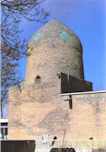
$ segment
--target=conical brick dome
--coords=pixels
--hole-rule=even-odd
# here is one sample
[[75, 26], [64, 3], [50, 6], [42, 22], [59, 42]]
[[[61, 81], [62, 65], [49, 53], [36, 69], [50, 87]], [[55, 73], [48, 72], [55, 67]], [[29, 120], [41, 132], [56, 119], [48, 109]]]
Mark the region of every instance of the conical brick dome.
[[70, 74], [73, 76], [74, 76], [79, 79], [84, 79], [82, 59], [82, 47], [79, 38], [70, 30], [60, 22], [56, 20], [52, 20], [45, 25], [39, 30], [33, 36], [29, 43], [29, 48], [28, 52], [30, 55], [28, 58], [27, 70], [26, 75], [26, 81], [29, 83], [33, 83], [36, 77], [38, 76], [42, 78], [42, 82], [47, 82], [52, 81], [56, 79], [57, 73], [61, 72]]

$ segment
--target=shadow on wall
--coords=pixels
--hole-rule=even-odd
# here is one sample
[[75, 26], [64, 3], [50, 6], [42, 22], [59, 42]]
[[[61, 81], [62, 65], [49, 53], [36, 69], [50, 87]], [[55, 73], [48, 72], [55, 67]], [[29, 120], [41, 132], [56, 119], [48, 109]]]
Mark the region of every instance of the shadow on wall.
[[20, 141], [12, 140], [3, 140], [5, 141], [1, 141], [1, 152], [35, 152], [35, 141], [33, 140], [28, 140], [22, 141], [18, 140]]
[[50, 152], [76, 152], [74, 148], [52, 148]]
[[[50, 152], [74, 152], [78, 152], [74, 150], [76, 149], [72, 148], [52, 148]], [[93, 149], [92, 152], [106, 152], [106, 149], [101, 149], [103, 148], [99, 149]]]
[[106, 147], [105, 149], [99, 148], [101, 149], [93, 149], [92, 152], [106, 152]]

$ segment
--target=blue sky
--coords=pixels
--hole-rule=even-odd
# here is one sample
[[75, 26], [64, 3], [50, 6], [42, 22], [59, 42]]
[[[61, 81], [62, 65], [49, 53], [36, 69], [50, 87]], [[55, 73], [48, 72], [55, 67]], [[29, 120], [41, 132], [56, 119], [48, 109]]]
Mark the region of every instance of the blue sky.
[[[84, 63], [85, 79], [93, 82], [94, 90], [101, 90], [106, 89], [106, 41], [105, 43], [106, 35], [105, 27], [106, 23], [106, 14], [105, 10], [106, 8], [106, 4], [105, 0], [46, 0], [43, 4], [42, 8], [44, 8], [49, 12], [50, 16], [50, 20], [54, 18], [60, 20], [77, 34], [81, 40], [83, 47], [84, 56], [83, 54]], [[21, 27], [23, 31], [22, 36], [27, 39], [30, 39], [34, 32], [35, 32], [43, 25], [40, 23], [32, 22], [28, 22], [24, 18], [22, 24], [21, 22]], [[25, 69], [25, 62], [24, 60], [22, 61], [21, 59], [19, 73], [23, 79]]]

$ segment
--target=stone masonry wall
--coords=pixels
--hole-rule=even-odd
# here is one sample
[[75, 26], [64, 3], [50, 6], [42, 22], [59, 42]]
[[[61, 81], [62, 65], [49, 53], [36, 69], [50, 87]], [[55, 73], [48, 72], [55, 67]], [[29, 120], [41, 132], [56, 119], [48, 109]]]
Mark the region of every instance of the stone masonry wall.
[[[36, 140], [38, 149], [42, 147], [42, 151], [37, 152], [48, 152], [47, 147], [52, 148], [53, 146], [60, 147], [69, 147], [73, 146], [77, 148], [84, 148], [91, 149], [92, 146], [96, 149], [100, 148], [104, 149], [106, 146], [106, 92], [96, 92], [81, 93], [71, 94], [72, 101], [68, 102], [69, 95], [61, 95], [61, 80], [59, 77], [59, 73], [69, 74], [79, 79], [84, 80], [83, 65], [83, 60], [82, 62], [83, 55], [81, 43], [78, 37], [71, 31], [66, 27], [57, 21], [52, 21], [47, 24], [36, 33], [35, 34], [29, 43], [29, 47], [28, 52], [29, 56], [27, 65], [25, 81], [18, 86], [11, 88], [9, 92], [9, 134], [8, 138], [16, 140], [24, 139], [29, 140], [33, 139]], [[53, 142], [54, 137], [56, 137], [56, 141]], [[44, 146], [47, 150], [44, 151]], [[70, 102], [72, 103], [70, 106]]]
[[[88, 146], [90, 148], [91, 144], [90, 138], [93, 137], [94, 141], [93, 140], [95, 148], [104, 148], [106, 145], [106, 93], [92, 93], [84, 94], [84, 93], [72, 95], [72, 109], [69, 108], [69, 104], [67, 100], [63, 100], [68, 97], [62, 97], [59, 95], [52, 95], [50, 99], [45, 99], [45, 97], [43, 101], [43, 96], [41, 96], [41, 102], [37, 101], [37, 98], [34, 98], [35, 91], [33, 87], [26, 87], [28, 88], [24, 88], [22, 92], [20, 93], [18, 89], [14, 90], [16, 89], [11, 90], [9, 109], [11, 109], [9, 112], [9, 138], [12, 139], [35, 139], [43, 143], [43, 136], [49, 137], [49, 141], [46, 137], [47, 143], [53, 142], [52, 141], [54, 136], [58, 137], [57, 138], [57, 142], [55, 145], [62, 147], [62, 145], [67, 146], [76, 145], [80, 147]], [[39, 94], [39, 91], [36, 93]], [[55, 89], [55, 86], [54, 88], [51, 89]], [[50, 87], [49, 90], [50, 92]]]

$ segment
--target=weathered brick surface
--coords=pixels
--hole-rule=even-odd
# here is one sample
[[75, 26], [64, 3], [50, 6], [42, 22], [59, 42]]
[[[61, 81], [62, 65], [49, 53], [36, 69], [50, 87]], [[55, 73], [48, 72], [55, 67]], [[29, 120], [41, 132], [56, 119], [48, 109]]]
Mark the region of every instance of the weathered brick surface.
[[[90, 136], [94, 138], [95, 146], [105, 146], [106, 136], [106, 93], [96, 93], [86, 94], [82, 93], [80, 94], [72, 95], [72, 109], [69, 108], [69, 104], [68, 101], [64, 101], [63, 97], [58, 96], [60, 95], [51, 96], [51, 100], [45, 100], [40, 102], [40, 98], [36, 99], [36, 97], [34, 100], [34, 92], [36, 92], [36, 90], [32, 90], [28, 89], [27, 92], [32, 92], [32, 96], [29, 95], [25, 96], [24, 89], [21, 93], [20, 97], [18, 94], [18, 99], [16, 97], [15, 101], [12, 93], [10, 100], [11, 100], [9, 109], [11, 109], [9, 113], [9, 138], [16, 139], [36, 139], [37, 136], [48, 135], [50, 135], [52, 139], [54, 137], [52, 136], [57, 136], [60, 144], [61, 143], [62, 143], [63, 136], [65, 131], [65, 137], [64, 141], [66, 145], [69, 145], [74, 142], [79, 144], [83, 144], [89, 145], [91, 141], [89, 140]], [[18, 101], [21, 103], [19, 105]], [[12, 104], [14, 103], [18, 103], [18, 104]], [[50, 88], [48, 88], [49, 90], [50, 92]]]
[[[61, 147], [63, 145], [64, 147], [69, 146], [83, 147], [87, 147], [91, 148], [93, 142], [93, 145], [96, 149], [106, 147], [106, 93], [101, 92], [97, 93], [93, 92], [89, 93], [73, 94], [72, 97], [72, 110], [69, 106], [69, 102], [64, 100], [64, 97], [60, 95], [60, 80], [57, 75], [59, 71], [60, 72], [70, 73], [70, 74], [79, 78], [83, 79], [82, 53], [80, 42], [78, 38], [71, 32], [69, 32], [64, 26], [57, 22], [51, 23], [46, 25], [43, 29], [40, 30], [30, 43], [29, 50], [30, 52], [32, 48], [31, 56], [29, 56], [27, 68], [25, 82], [21, 83], [21, 88], [15, 87], [10, 89], [9, 96], [9, 139], [36, 139], [38, 142], [38, 147], [40, 147], [39, 140], [42, 144], [44, 141], [44, 136], [46, 139], [46, 145], [48, 142], [50, 146], [54, 136], [58, 137], [57, 138], [55, 146]], [[91, 137], [93, 137], [93, 141], [90, 140]], [[67, 31], [69, 34], [67, 36]], [[68, 98], [68, 96], [65, 97]]]
[[26, 83], [28, 83], [29, 84], [34, 82], [36, 76], [38, 75], [42, 76], [41, 77], [42, 84], [44, 82], [55, 81], [56, 77], [57, 77], [57, 73], [61, 72], [68, 73], [78, 78], [83, 79], [83, 74], [82, 53], [82, 49], [80, 41], [77, 36], [63, 25], [57, 21], [51, 21], [51, 22], [47, 24], [36, 33], [33, 37], [29, 43], [29, 47], [28, 51], [30, 55], [28, 58], [28, 61], [26, 75]]

